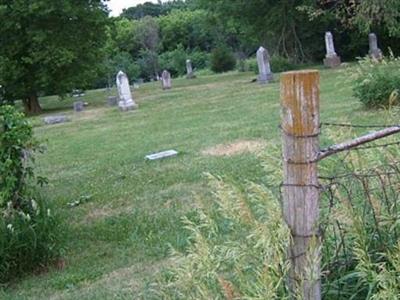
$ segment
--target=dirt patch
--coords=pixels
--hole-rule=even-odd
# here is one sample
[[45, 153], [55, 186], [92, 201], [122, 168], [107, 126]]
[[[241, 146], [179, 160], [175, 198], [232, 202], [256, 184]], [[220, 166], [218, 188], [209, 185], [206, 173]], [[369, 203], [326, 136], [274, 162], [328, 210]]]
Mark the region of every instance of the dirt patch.
[[203, 155], [218, 156], [232, 156], [247, 153], [257, 153], [263, 150], [266, 144], [265, 141], [259, 140], [240, 140], [227, 144], [222, 144], [203, 150], [202, 153]]

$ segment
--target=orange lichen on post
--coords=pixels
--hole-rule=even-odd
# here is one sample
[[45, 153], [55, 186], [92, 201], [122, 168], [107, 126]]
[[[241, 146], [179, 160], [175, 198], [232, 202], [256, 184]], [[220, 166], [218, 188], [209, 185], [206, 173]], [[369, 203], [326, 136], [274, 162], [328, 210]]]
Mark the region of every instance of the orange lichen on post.
[[321, 299], [320, 282], [320, 260], [318, 223], [319, 213], [319, 190], [317, 168], [317, 163], [319, 151], [319, 121], [319, 72], [314, 70], [283, 73], [281, 79], [282, 126], [283, 146], [283, 169], [284, 173], [283, 188], [283, 214], [292, 234], [292, 238], [289, 252], [291, 264], [290, 284], [293, 294], [305, 299]]

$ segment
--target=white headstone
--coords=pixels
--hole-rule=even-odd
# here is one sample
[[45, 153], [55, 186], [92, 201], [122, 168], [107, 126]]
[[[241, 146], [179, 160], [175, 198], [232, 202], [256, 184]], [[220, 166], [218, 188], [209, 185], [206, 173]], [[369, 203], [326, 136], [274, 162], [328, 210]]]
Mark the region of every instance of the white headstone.
[[326, 32], [325, 37], [326, 52], [326, 56], [324, 60], [324, 64], [326, 67], [333, 68], [339, 67], [341, 65], [341, 61], [340, 57], [336, 53], [334, 45], [333, 36], [331, 32]]
[[171, 89], [172, 86], [171, 81], [171, 77], [170, 73], [166, 70], [165, 69], [162, 73], [161, 79], [162, 87], [164, 90], [167, 89]]
[[196, 77], [195, 76], [193, 70], [192, 63], [190, 59], [189, 58], [186, 62], [187, 76], [188, 79], [192, 79]]
[[333, 40], [333, 36], [331, 32], [326, 32], [325, 36], [326, 50], [326, 57], [329, 58], [337, 56], [337, 54], [336, 54]]
[[139, 106], [134, 102], [130, 88], [129, 81], [127, 76], [124, 72], [120, 71], [117, 75], [116, 81], [117, 85], [118, 93], [119, 97], [119, 101], [118, 105], [121, 110], [124, 111], [135, 109]]
[[262, 84], [263, 84], [267, 83], [273, 79], [273, 75], [271, 71], [270, 62], [270, 57], [267, 49], [260, 47], [257, 52], [257, 62], [259, 70], [258, 82]]
[[383, 58], [382, 57], [383, 55], [381, 50], [379, 49], [378, 44], [377, 37], [375, 33], [370, 33], [369, 36], [369, 54], [371, 58], [379, 60]]

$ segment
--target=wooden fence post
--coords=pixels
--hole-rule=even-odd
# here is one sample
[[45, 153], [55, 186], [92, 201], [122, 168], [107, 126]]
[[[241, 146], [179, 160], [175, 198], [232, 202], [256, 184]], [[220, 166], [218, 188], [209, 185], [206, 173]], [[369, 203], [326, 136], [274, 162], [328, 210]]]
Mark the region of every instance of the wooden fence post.
[[307, 70], [283, 73], [281, 76], [282, 133], [283, 137], [283, 160], [284, 178], [282, 190], [283, 194], [283, 215], [290, 229], [292, 238], [288, 254], [291, 261], [289, 283], [293, 298], [309, 299], [316, 300], [321, 299], [320, 266], [320, 240], [318, 227], [319, 209], [319, 199], [320, 195], [317, 170], [317, 163], [319, 151], [319, 136], [320, 128], [319, 105], [319, 72], [315, 70]]

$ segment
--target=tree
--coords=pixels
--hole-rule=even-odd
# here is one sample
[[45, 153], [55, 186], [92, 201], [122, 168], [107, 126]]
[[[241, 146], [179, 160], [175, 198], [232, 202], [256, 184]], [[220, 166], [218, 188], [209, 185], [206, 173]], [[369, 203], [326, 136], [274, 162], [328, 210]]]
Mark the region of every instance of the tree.
[[280, 1], [270, 0], [254, 0], [250, 1], [236, 0], [198, 0], [203, 7], [214, 14], [218, 20], [233, 27], [241, 37], [253, 37], [261, 44], [268, 47], [274, 52], [291, 59], [295, 61], [302, 61], [306, 58], [306, 54], [304, 50], [304, 43], [301, 39], [300, 34], [306, 25], [310, 26], [309, 22], [305, 13], [301, 13], [298, 9], [299, 6], [304, 4], [307, 0], [284, 0]]
[[0, 18], [2, 22], [0, 29], [0, 85], [4, 86], [5, 98], [9, 101], [22, 100], [27, 114], [41, 113], [38, 96], [44, 94], [56, 94], [62, 96], [74, 88], [85, 88], [96, 76], [97, 65], [102, 61], [102, 51], [106, 37], [107, 9], [102, 0], [64, 0], [60, 1], [48, 0], [0, 0]]
[[390, 36], [400, 37], [400, 0], [329, 0], [319, 0], [311, 11], [312, 15], [320, 15], [324, 13], [331, 13], [347, 28], [355, 28], [364, 33], [368, 33], [372, 30], [383, 28]]
[[147, 16], [139, 21], [135, 30], [142, 49], [140, 56], [141, 56], [141, 61], [145, 61], [148, 66], [148, 68], [152, 70], [154, 77], [158, 77], [157, 76], [159, 70], [158, 63], [158, 51], [160, 38], [159, 37], [159, 27], [158, 20], [155, 18]]

